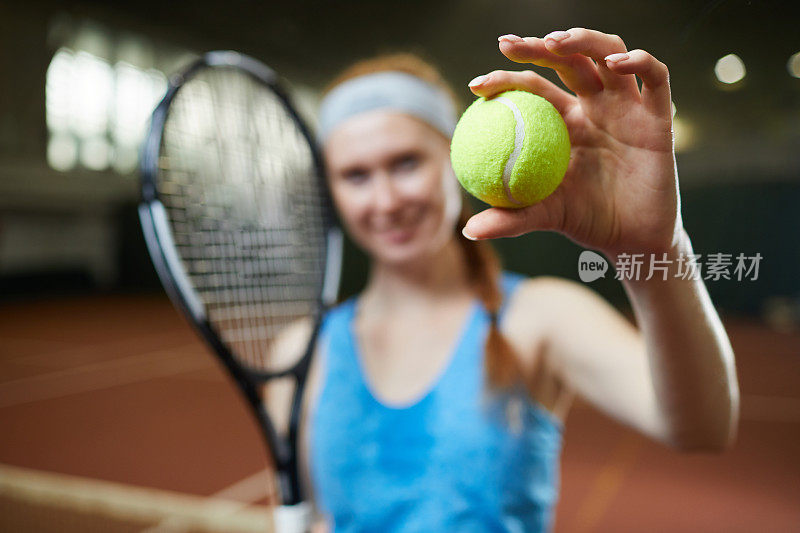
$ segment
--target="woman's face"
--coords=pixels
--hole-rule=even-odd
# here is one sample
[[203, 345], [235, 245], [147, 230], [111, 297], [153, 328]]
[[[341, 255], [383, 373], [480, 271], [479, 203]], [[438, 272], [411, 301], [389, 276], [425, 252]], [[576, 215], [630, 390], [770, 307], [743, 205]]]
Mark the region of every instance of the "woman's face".
[[432, 255], [451, 239], [461, 206], [460, 190], [451, 170], [449, 158], [449, 142], [441, 133], [419, 120], [401, 113], [383, 110], [377, 110], [352, 117], [336, 128], [325, 143], [324, 150], [331, 192], [341, 219], [353, 239], [375, 260], [395, 264], [410, 262]]

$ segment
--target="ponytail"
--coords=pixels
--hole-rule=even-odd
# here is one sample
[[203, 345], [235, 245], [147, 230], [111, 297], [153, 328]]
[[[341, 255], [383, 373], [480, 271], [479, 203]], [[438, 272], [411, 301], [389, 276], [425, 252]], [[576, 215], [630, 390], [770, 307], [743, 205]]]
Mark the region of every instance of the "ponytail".
[[521, 364], [510, 343], [502, 334], [499, 327], [499, 312], [504, 299], [500, 283], [501, 275], [501, 266], [496, 253], [487, 241], [472, 241], [461, 235], [461, 230], [472, 214], [465, 198], [457, 227], [457, 239], [462, 250], [467, 264], [469, 281], [476, 295], [482, 302], [490, 317], [490, 324], [484, 348], [484, 366], [487, 383], [493, 389], [508, 389], [524, 380]]

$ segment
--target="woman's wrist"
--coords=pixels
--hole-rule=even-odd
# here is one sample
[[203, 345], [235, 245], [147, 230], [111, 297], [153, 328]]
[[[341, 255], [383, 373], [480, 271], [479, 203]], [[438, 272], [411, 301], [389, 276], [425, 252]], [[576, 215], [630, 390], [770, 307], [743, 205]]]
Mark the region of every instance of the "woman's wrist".
[[637, 252], [618, 251], [608, 257], [617, 270], [617, 276], [623, 284], [631, 288], [659, 284], [669, 280], [690, 281], [698, 279], [699, 273], [696, 268], [691, 240], [682, 225], [676, 229], [672, 241], [669, 246], [655, 248], [649, 251]]

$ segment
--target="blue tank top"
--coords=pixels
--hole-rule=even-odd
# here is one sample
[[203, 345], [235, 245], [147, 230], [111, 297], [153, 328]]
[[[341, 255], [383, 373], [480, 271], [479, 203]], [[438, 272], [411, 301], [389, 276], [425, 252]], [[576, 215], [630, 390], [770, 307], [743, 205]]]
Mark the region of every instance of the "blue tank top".
[[[521, 390], [499, 394], [484, 387], [483, 348], [489, 324], [488, 314], [479, 303], [475, 302], [449, 362], [432, 388], [417, 403], [400, 408], [385, 405], [373, 396], [363, 374], [353, 327], [357, 301], [355, 297], [328, 312], [321, 333], [322, 387], [311, 418], [311, 475], [319, 508], [333, 522], [334, 532], [542, 532], [551, 530], [553, 509], [560, 489], [559, 463], [563, 428], [560, 421]], [[502, 280], [506, 301], [523, 276], [505, 273]]]

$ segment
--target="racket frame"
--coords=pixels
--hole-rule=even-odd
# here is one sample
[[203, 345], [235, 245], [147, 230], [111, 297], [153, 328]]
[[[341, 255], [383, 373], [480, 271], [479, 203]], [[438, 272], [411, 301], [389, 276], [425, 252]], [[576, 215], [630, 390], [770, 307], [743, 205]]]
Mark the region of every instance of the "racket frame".
[[[268, 372], [241, 366], [209, 321], [199, 297], [190, 283], [176, 250], [168, 220], [166, 209], [160, 199], [157, 185], [158, 167], [164, 127], [166, 123], [170, 106], [181, 87], [203, 69], [217, 67], [235, 67], [265, 86], [278, 97], [307, 142], [312, 156], [314, 169], [321, 188], [328, 191], [321, 154], [309, 130], [295, 109], [275, 72], [257, 60], [233, 51], [212, 51], [206, 53], [183, 70], [171, 77], [166, 93], [153, 112], [148, 133], [143, 144], [141, 155], [141, 202], [138, 210], [147, 248], [162, 285], [175, 306], [180, 309], [205, 341], [211, 346], [247, 400], [256, 419], [276, 470], [282, 504], [290, 506], [303, 505], [297, 449], [303, 392], [325, 309], [334, 303], [337, 297], [342, 260], [343, 236], [334, 216], [333, 208], [329, 201], [324, 214], [327, 227], [324, 278], [314, 318], [313, 332], [303, 356], [291, 367], [273, 372]], [[269, 416], [259, 389], [266, 381], [285, 377], [294, 378], [295, 388], [292, 399], [287, 440], [280, 437]], [[293, 516], [299, 513], [292, 511], [284, 514]]]

